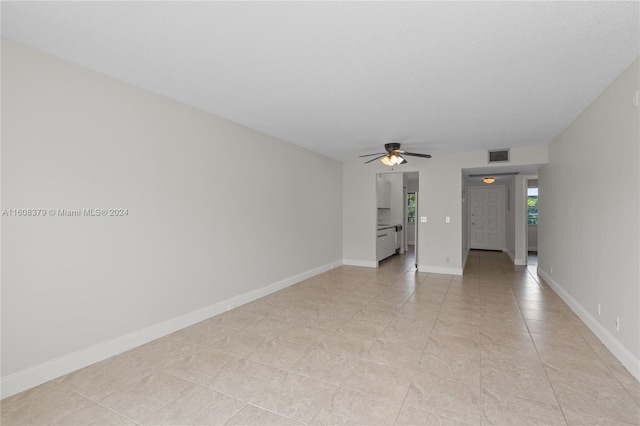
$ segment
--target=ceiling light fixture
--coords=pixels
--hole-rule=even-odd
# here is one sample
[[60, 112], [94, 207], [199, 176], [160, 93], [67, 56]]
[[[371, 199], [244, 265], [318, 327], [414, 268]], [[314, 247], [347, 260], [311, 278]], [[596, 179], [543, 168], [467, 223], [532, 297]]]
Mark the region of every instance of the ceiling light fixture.
[[494, 177], [484, 177], [483, 180], [484, 183], [487, 184], [491, 184], [495, 182], [496, 180], [496, 178]]
[[391, 155], [387, 155], [381, 158], [381, 162], [386, 166], [390, 166], [390, 167], [405, 163], [407, 162], [404, 158], [397, 154], [393, 154]]

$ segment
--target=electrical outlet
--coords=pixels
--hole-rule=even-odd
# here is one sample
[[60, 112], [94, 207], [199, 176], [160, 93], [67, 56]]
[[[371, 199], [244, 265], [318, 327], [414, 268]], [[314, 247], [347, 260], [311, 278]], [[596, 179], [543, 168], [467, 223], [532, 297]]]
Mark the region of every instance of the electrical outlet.
[[617, 317], [615, 321], [616, 331], [619, 331], [620, 327], [620, 319], [618, 318]]
[[231, 310], [236, 308], [237, 307], [237, 303], [233, 302], [229, 304], [228, 305], [228, 310]]
[[450, 263], [450, 257], [446, 257], [446, 263]]
[[598, 315], [601, 315], [601, 305], [599, 302], [597, 305], [597, 311]]
[[553, 266], [550, 266], [550, 273], [553, 274]]

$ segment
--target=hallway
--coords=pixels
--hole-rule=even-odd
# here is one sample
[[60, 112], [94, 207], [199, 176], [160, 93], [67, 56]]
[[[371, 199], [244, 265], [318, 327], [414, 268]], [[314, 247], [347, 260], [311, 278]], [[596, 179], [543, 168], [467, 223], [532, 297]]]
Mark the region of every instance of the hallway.
[[377, 269], [342, 266], [248, 304], [2, 401], [1, 425], [62, 424], [362, 424], [400, 425], [447, 424], [545, 425], [640, 424], [640, 386], [554, 292], [535, 275], [535, 267], [515, 267], [504, 253], [471, 251], [463, 277], [416, 272], [411, 252], [390, 257]]

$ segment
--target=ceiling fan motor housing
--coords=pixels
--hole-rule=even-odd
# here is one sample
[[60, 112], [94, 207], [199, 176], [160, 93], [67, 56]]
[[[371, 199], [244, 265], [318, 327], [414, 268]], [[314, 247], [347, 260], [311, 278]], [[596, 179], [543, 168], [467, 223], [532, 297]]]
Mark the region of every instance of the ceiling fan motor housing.
[[385, 150], [389, 152], [400, 150], [401, 143], [388, 143], [386, 144], [385, 145]]

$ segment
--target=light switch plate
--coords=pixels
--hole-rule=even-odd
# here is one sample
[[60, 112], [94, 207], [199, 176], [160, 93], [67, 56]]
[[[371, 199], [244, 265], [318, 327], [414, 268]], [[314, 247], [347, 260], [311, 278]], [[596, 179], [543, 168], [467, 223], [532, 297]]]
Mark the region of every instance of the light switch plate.
[[449, 223], [451, 222], [451, 218], [448, 216], [446, 216], [445, 219], [445, 223]]
[[420, 219], [421, 223], [425, 223], [427, 222], [427, 218], [426, 216], [422, 216]]

